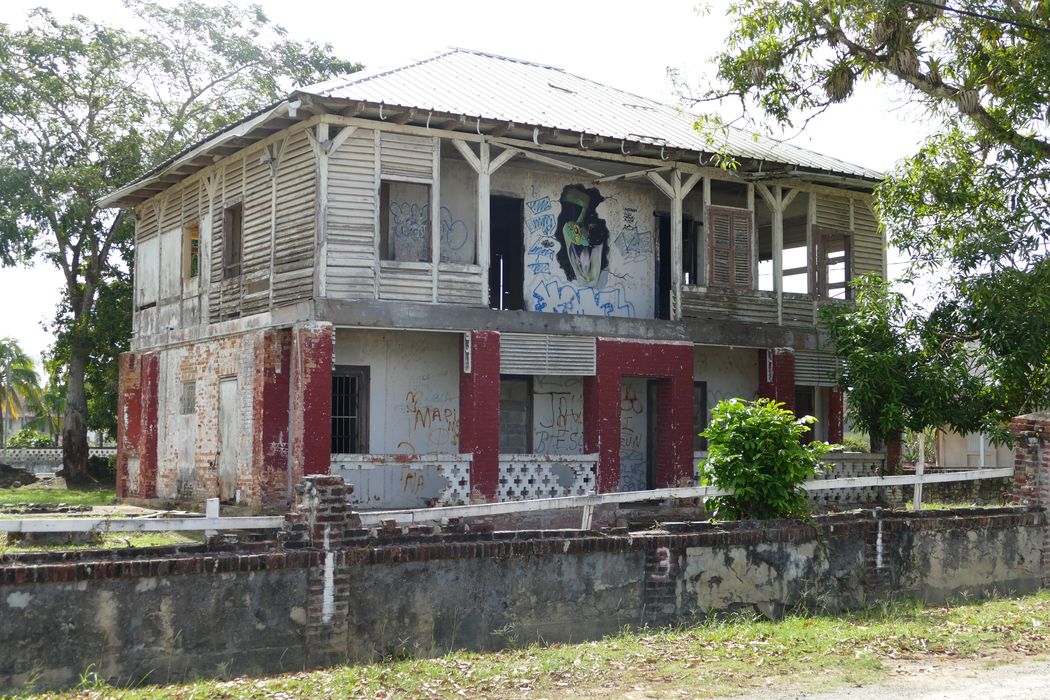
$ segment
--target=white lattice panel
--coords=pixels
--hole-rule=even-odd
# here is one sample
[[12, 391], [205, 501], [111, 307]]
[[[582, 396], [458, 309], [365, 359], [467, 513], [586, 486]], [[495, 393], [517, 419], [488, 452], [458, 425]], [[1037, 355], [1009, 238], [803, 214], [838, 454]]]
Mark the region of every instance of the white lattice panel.
[[501, 456], [498, 495], [499, 501], [510, 501], [583, 495], [596, 493], [596, 458], [589, 455], [563, 459], [540, 458], [528, 455]]

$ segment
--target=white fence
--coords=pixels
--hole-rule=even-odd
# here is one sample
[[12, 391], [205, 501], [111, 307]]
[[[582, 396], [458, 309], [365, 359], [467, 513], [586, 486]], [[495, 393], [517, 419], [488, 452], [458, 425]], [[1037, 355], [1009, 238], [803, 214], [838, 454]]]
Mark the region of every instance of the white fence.
[[[362, 525], [370, 527], [392, 522], [402, 525], [447, 523], [450, 519], [581, 508], [581, 529], [590, 530], [594, 506], [600, 505], [676, 499], [711, 498], [729, 493], [711, 486], [692, 486], [629, 492], [622, 492], [457, 506], [360, 512]], [[0, 520], [0, 532], [124, 532], [203, 531], [208, 535], [217, 531], [279, 529], [285, 524], [284, 516], [262, 516], [220, 517], [218, 499], [208, 499], [205, 515], [170, 518], [33, 518]], [[913, 486], [915, 490], [915, 508], [919, 509], [922, 484], [981, 480], [1014, 476], [1014, 468], [1000, 468], [941, 473], [885, 476], [818, 479], [806, 482], [803, 487], [810, 492], [843, 488]]]
[[[54, 472], [62, 468], [63, 461], [62, 448], [2, 448], [0, 452], [0, 463], [27, 470], [35, 474]], [[109, 457], [117, 455], [117, 448], [89, 448], [89, 457]]]

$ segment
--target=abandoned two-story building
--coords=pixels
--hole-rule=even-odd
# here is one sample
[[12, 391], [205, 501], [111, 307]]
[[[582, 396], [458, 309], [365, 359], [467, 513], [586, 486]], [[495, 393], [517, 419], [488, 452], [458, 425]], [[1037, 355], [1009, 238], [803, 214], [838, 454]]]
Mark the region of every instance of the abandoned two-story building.
[[[730, 130], [712, 143], [683, 111], [546, 66], [456, 48], [398, 69], [352, 75], [295, 91], [284, 100], [212, 136], [108, 197], [104, 204], [136, 211], [134, 341], [121, 362], [118, 489], [125, 497], [202, 499], [210, 496], [253, 505], [282, 505], [303, 474], [338, 473], [354, 485], [359, 507], [406, 507], [662, 487], [691, 480], [710, 408], [722, 398], [768, 396], [818, 417], [817, 438], [839, 440], [843, 406], [815, 318], [822, 303], [847, 296], [849, 278], [868, 271], [885, 272], [884, 244], [869, 203], [879, 173], [793, 146]], [[735, 170], [714, 167], [712, 154], [724, 146], [738, 161]]]

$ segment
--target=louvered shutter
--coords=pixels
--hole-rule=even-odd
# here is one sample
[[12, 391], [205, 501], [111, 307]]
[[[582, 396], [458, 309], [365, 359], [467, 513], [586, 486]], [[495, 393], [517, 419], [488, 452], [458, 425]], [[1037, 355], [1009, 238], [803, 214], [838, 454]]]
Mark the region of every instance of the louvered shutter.
[[596, 369], [596, 349], [595, 338], [534, 334], [502, 333], [500, 337], [500, 370], [502, 374], [531, 375], [579, 376], [594, 376]]
[[745, 289], [751, 288], [752, 268], [751, 254], [752, 232], [751, 212], [747, 211], [710, 207], [708, 211], [708, 219], [710, 227], [709, 248], [709, 286]]

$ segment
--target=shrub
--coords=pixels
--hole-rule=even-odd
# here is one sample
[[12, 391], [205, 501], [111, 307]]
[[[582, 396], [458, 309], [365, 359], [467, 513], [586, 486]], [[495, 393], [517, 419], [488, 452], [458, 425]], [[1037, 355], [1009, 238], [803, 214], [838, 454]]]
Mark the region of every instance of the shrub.
[[57, 446], [55, 442], [51, 437], [38, 432], [30, 428], [22, 428], [8, 439], [8, 447], [13, 448], [49, 448]]
[[708, 427], [702, 434], [708, 441], [708, 459], [699, 465], [701, 483], [733, 491], [731, 495], [716, 497], [709, 502], [713, 517], [719, 519], [803, 517], [809, 510], [807, 498], [801, 484], [821, 469], [820, 457], [833, 447], [821, 442], [801, 443], [809, 427], [817, 420], [811, 416], [797, 417], [780, 403], [767, 399], [752, 401], [732, 399], [720, 402], [714, 409]]
[[842, 445], [844, 451], [849, 452], [858, 452], [865, 453], [870, 452], [869, 443], [867, 439], [851, 436], [847, 436], [843, 438]]

